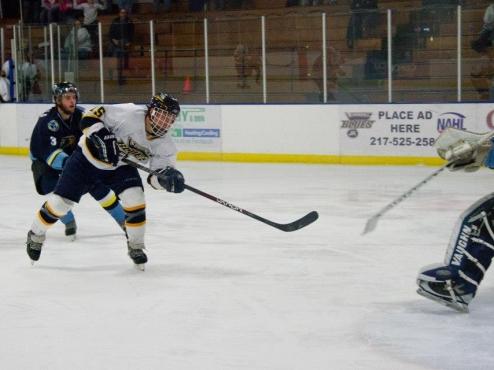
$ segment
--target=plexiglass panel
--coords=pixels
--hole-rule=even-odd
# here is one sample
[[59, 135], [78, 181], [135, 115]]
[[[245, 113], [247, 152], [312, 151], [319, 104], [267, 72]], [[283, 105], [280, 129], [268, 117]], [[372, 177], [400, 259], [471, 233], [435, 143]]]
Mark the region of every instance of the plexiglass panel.
[[262, 52], [261, 17], [249, 17], [251, 18], [223, 19], [213, 19], [208, 22], [209, 63], [210, 103], [263, 103], [262, 86], [262, 69], [261, 62]]
[[457, 10], [456, 6], [434, 6], [422, 8], [393, 11], [393, 51], [392, 55], [393, 81], [393, 102], [453, 102], [457, 100], [458, 83], [457, 78], [457, 40], [456, 36]]
[[[130, 102], [147, 103], [153, 91], [152, 77], [154, 72], [156, 92], [165, 91], [178, 97], [183, 104], [206, 103], [226, 104], [235, 103], [273, 103], [330, 103], [444, 102], [493, 100], [494, 54], [492, 46], [482, 46], [481, 29], [485, 8], [467, 4], [462, 8], [460, 29], [458, 26], [458, 7], [440, 5], [421, 7], [418, 0], [405, 7], [394, 8], [391, 13], [391, 65], [388, 66], [388, 42], [387, 11], [382, 5], [380, 9], [353, 11], [344, 6], [283, 13], [269, 12], [264, 16], [265, 36], [265, 56], [262, 43], [262, 12], [246, 12], [239, 15], [211, 11], [206, 22], [200, 17], [154, 21], [154, 71], [151, 49], [151, 29], [149, 21], [134, 21], [132, 35], [115, 41], [124, 30], [107, 22], [102, 24], [102, 60], [97, 29], [88, 30], [77, 24], [53, 25], [50, 41], [50, 28], [46, 26], [16, 26], [16, 45], [18, 100], [24, 102], [51, 102], [51, 81], [70, 80], [79, 85], [82, 103], [99, 103], [103, 99], [105, 103]], [[6, 49], [10, 50], [14, 35], [13, 27], [4, 29]], [[461, 34], [460, 50], [458, 50], [458, 30]]]
[[321, 54], [322, 41], [322, 22], [320, 14], [298, 15], [282, 16], [275, 15], [266, 17], [266, 45], [267, 103], [313, 103], [318, 102], [319, 96], [317, 85], [311, 75], [314, 60]]
[[352, 12], [345, 12], [327, 15], [327, 35], [328, 40], [327, 59], [327, 75], [328, 103], [383, 103], [388, 101], [387, 74], [387, 43], [386, 12], [382, 10], [364, 10]]
[[[482, 32], [482, 21], [485, 8], [473, 9], [463, 9], [461, 16], [462, 58], [462, 67], [461, 71], [462, 77], [462, 101], [493, 101], [494, 99], [492, 84], [494, 76], [494, 51], [490, 42], [490, 37], [486, 32]], [[449, 28], [442, 31], [452, 33]]]
[[181, 104], [202, 103], [206, 101], [204, 49], [204, 24], [202, 20], [186, 20], [178, 21], [156, 22], [155, 27], [155, 55], [156, 91], [165, 91], [179, 98]]

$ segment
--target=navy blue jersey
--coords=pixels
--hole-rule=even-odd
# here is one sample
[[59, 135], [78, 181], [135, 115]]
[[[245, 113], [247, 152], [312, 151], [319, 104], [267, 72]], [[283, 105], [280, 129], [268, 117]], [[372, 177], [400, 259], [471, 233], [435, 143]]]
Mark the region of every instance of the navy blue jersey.
[[68, 157], [73, 152], [82, 133], [80, 126], [80, 122], [83, 112], [81, 108], [77, 107], [69, 120], [64, 121], [60, 115], [56, 107], [53, 107], [41, 115], [38, 120], [32, 132], [30, 146], [30, 154], [33, 161], [37, 160], [45, 163], [53, 169], [58, 171], [62, 170], [64, 162]]

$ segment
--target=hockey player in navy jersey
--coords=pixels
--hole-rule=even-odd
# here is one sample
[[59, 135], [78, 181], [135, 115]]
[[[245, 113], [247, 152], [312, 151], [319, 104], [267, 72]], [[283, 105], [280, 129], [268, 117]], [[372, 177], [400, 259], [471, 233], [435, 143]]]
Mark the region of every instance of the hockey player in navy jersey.
[[84, 114], [81, 123], [83, 134], [74, 152], [68, 159], [54, 192], [43, 205], [34, 220], [27, 238], [27, 252], [32, 261], [39, 259], [47, 230], [63, 215], [67, 213], [80, 199], [86, 187], [100, 181], [114, 190], [120, 199], [126, 213], [127, 253], [137, 267], [143, 270], [148, 259], [144, 251], [145, 247], [144, 241], [146, 218], [146, 206], [142, 181], [137, 169], [126, 164], [120, 160], [122, 156], [135, 158], [139, 162], [149, 162], [149, 167], [161, 176], [149, 175], [147, 181], [154, 189], [165, 189], [170, 192], [179, 193], [184, 190], [184, 176], [175, 167], [177, 150], [168, 133], [180, 111], [180, 106], [176, 99], [164, 93], [154, 95], [146, 108], [129, 103], [95, 107]]
[[[76, 86], [69, 82], [62, 82], [54, 85], [52, 90], [55, 106], [40, 116], [32, 132], [30, 144], [30, 154], [32, 162], [32, 170], [36, 189], [39, 194], [44, 195], [51, 193], [54, 189], [67, 160], [77, 146], [78, 141], [82, 135], [80, 124], [83, 112], [77, 105], [79, 95]], [[98, 181], [86, 189], [114, 219], [124, 229], [125, 214], [114, 192], [107, 186]], [[71, 240], [75, 239], [77, 228], [73, 212], [69, 211], [60, 218], [65, 227], [65, 233]]]

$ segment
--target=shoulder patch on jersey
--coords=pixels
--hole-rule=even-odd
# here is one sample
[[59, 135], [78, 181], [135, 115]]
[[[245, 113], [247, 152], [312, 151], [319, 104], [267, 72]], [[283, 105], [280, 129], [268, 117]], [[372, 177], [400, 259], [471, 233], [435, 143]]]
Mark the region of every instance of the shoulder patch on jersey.
[[49, 130], [55, 132], [57, 132], [58, 131], [60, 127], [59, 123], [55, 120], [50, 120], [47, 125]]

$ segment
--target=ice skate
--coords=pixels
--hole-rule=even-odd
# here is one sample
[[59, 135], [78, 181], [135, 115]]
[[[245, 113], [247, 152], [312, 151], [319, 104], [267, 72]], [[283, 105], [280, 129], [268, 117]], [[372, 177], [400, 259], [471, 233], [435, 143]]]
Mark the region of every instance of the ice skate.
[[417, 280], [418, 288], [417, 293], [422, 296], [460, 312], [469, 313], [468, 305], [474, 297], [476, 292], [476, 286], [470, 283], [466, 280], [456, 275], [446, 266], [435, 267], [435, 264], [432, 268], [427, 268], [419, 274]]
[[[454, 292], [451, 281], [443, 283], [444, 287], [431, 288], [431, 287], [427, 290], [420, 286], [417, 290], [418, 294], [433, 301], [453, 309], [459, 312], [465, 313], [469, 313], [468, 304], [474, 296], [470, 295], [464, 295], [466, 296], [456, 295]], [[432, 289], [438, 289], [444, 292], [447, 292], [447, 294], [442, 294], [434, 293]]]
[[147, 257], [143, 249], [144, 249], [144, 245], [132, 245], [128, 242], [128, 254], [134, 263], [136, 268], [142, 271], [146, 270], [145, 269], [145, 264], [147, 261]]
[[45, 235], [37, 235], [35, 234], [30, 230], [27, 235], [27, 239], [26, 243], [27, 249], [27, 253], [31, 260], [31, 263], [34, 264], [34, 262], [39, 260], [43, 243], [45, 239]]
[[76, 238], [77, 227], [75, 220], [70, 222], [65, 225], [65, 234], [68, 238], [70, 241], [74, 241]]

